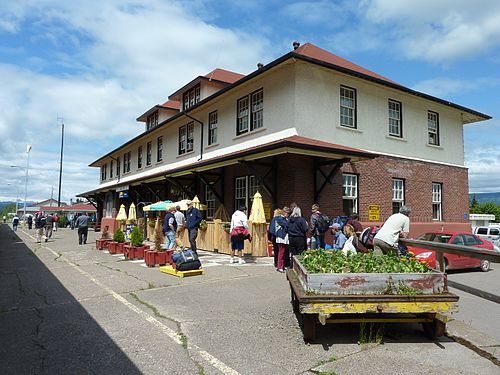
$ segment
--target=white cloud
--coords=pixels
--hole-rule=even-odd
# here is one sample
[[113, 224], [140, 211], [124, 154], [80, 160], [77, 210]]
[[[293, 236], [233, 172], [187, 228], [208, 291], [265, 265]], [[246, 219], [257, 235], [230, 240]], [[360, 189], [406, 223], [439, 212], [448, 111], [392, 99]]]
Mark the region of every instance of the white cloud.
[[418, 91], [438, 97], [448, 97], [459, 93], [463, 94], [467, 92], [483, 89], [483, 90], [487, 87], [496, 87], [500, 85], [500, 78], [480, 78], [472, 80], [456, 79], [442, 77], [433, 79], [421, 81], [415, 84], [412, 88]]

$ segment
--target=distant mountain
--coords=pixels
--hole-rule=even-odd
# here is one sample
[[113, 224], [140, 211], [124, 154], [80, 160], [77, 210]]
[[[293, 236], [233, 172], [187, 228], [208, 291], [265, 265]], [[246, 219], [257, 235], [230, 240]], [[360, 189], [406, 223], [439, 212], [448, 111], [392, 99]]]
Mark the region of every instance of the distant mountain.
[[497, 193], [473, 193], [469, 194], [469, 201], [472, 201], [474, 195], [476, 198], [477, 202], [481, 204], [484, 203], [494, 203], [498, 205], [500, 205], [500, 192], [495, 192]]
[[[15, 206], [15, 201], [4, 201], [0, 202], [0, 211], [6, 206], [10, 204], [14, 204]], [[24, 205], [24, 201], [19, 201], [18, 204], [19, 207], [23, 207]], [[27, 206], [29, 206], [33, 204], [35, 202], [27, 201]]]

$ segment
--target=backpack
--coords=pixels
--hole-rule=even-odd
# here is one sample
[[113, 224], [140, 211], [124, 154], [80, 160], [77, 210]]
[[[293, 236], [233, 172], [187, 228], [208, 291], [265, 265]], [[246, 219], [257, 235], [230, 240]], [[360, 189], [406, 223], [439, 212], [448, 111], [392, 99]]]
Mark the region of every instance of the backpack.
[[173, 254], [172, 259], [175, 263], [176, 267], [175, 268], [180, 271], [195, 270], [201, 268], [201, 263], [198, 258], [197, 254], [191, 250], [186, 250], [181, 252]]
[[359, 241], [367, 248], [373, 248], [374, 237], [380, 229], [380, 227], [378, 226], [374, 226], [372, 227], [368, 227], [363, 230], [359, 237]]
[[349, 216], [338, 216], [334, 218], [333, 217], [331, 225], [335, 223], [340, 225], [340, 230], [342, 231], [345, 225], [349, 219]]
[[330, 224], [330, 220], [328, 216], [324, 214], [320, 214], [316, 222], [316, 229], [321, 233], [325, 233], [329, 228]]

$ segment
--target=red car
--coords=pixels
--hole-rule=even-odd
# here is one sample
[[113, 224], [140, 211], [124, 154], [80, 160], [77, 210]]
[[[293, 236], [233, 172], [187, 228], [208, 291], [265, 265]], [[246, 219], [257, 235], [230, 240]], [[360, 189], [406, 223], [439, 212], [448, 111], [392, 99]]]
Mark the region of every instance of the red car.
[[[466, 246], [470, 246], [493, 251], [494, 249], [493, 245], [491, 242], [484, 240], [473, 234], [465, 232], [431, 232], [420, 235], [417, 239], [418, 240], [430, 241], [451, 244]], [[480, 268], [482, 272], [487, 272], [490, 267], [490, 262], [486, 260], [444, 253], [445, 270], [472, 268]], [[427, 262], [431, 268], [437, 268], [436, 263], [436, 256], [435, 252], [427, 249], [417, 248], [412, 246], [407, 249], [414, 253], [416, 258], [423, 262]]]

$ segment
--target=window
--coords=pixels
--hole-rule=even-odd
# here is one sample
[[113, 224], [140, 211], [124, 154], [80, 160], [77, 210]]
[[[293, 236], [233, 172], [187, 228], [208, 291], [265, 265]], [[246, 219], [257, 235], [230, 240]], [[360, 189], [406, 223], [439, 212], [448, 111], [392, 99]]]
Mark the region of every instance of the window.
[[179, 130], [179, 155], [185, 154], [185, 153], [193, 151], [194, 143], [193, 136], [194, 138], [194, 123], [192, 122], [188, 124], [180, 127]]
[[345, 215], [350, 215], [358, 212], [358, 176], [351, 174], [343, 174], [343, 211]]
[[237, 177], [235, 180], [235, 209], [238, 209], [241, 205], [245, 205], [248, 209], [250, 207], [253, 200], [253, 197], [257, 191], [259, 187], [256, 176], [251, 175], [249, 176]]
[[120, 158], [119, 156], [116, 160], [116, 174], [119, 179], [120, 176], [120, 170], [121, 166], [120, 162]]
[[354, 89], [342, 86], [340, 88], [340, 125], [345, 127], [356, 128], [356, 90]]
[[208, 145], [212, 145], [217, 143], [217, 130], [218, 116], [217, 111], [216, 111], [209, 113], [208, 134]]
[[137, 163], [137, 167], [138, 169], [142, 168], [142, 159], [143, 147], [141, 146], [139, 146], [138, 150]]
[[432, 145], [436, 145], [438, 146], [440, 144], [439, 139], [439, 117], [438, 113], [428, 111], [428, 144]]
[[131, 152], [128, 152], [124, 154], [123, 159], [123, 173], [124, 173], [130, 172], [130, 166]]
[[442, 219], [442, 184], [440, 183], [432, 183], [432, 202], [433, 220], [437, 221], [441, 221]]
[[464, 241], [465, 246], [476, 246], [482, 244], [482, 242], [474, 236], [470, 234], [462, 234]]
[[253, 93], [238, 100], [237, 103], [237, 135], [249, 132], [263, 127], [263, 90], [261, 89]]
[[[205, 199], [207, 207], [207, 217], [208, 219], [212, 219], [215, 213], [216, 209], [216, 197], [212, 190], [211, 190], [209, 186], [205, 185]], [[213, 182], [209, 184], [213, 185]]]
[[163, 137], [161, 136], [157, 138], [157, 162], [159, 162], [163, 160]]
[[402, 138], [402, 126], [401, 107], [401, 103], [397, 101], [393, 100], [388, 100], [388, 107], [389, 129], [389, 135]]
[[146, 128], [148, 130], [150, 130], [154, 128], [158, 125], [158, 112], [154, 112], [154, 113], [150, 115], [147, 117]]
[[106, 180], [107, 176], [107, 164], [104, 164], [101, 168], [101, 180]]
[[152, 161], [152, 142], [148, 142], [147, 144], [146, 157], [146, 164], [147, 166], [151, 165]]
[[392, 179], [392, 197], [393, 213], [398, 213], [400, 208], [404, 205], [404, 188], [405, 188], [403, 179]]
[[200, 85], [198, 85], [184, 93], [183, 98], [183, 110], [185, 110], [193, 106], [199, 102], [200, 100]]
[[111, 180], [113, 177], [114, 162], [112, 159], [110, 162], [109, 176]]

